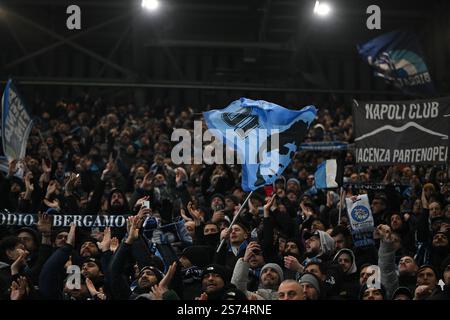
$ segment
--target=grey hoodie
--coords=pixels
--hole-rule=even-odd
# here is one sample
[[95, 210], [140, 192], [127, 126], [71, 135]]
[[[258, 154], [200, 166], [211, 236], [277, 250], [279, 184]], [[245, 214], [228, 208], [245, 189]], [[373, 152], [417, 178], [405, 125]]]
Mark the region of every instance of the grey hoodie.
[[320, 239], [321, 251], [319, 255], [319, 256], [324, 255], [330, 254], [334, 252], [335, 248], [335, 242], [333, 238], [327, 233], [323, 231], [318, 230], [316, 231], [319, 235]]
[[338, 259], [341, 254], [346, 253], [350, 255], [352, 259], [352, 265], [348, 271], [347, 270], [346, 274], [349, 275], [353, 274], [357, 272], [357, 267], [355, 261], [355, 257], [353, 251], [349, 249], [345, 248], [344, 248], [340, 250], [339, 250], [335, 256], [334, 255], [333, 261], [334, 263], [338, 263]]

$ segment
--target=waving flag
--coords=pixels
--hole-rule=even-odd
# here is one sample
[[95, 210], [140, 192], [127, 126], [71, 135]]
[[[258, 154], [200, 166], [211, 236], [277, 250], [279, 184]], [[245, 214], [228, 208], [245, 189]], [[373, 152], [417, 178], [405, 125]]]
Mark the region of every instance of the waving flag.
[[7, 82], [2, 99], [2, 127], [1, 125], [2, 135], [3, 151], [8, 160], [17, 159], [21, 159], [25, 157], [27, 141], [33, 125], [33, 122], [11, 79]]
[[233, 102], [224, 109], [205, 112], [203, 114], [208, 127], [216, 137], [237, 152], [243, 167], [242, 182], [242, 188], [246, 191], [255, 190], [267, 184], [272, 184], [282, 173], [289, 164], [292, 157], [306, 136], [309, 126], [315, 118], [317, 111], [314, 106], [308, 106], [300, 110], [291, 110], [272, 103], [261, 100], [256, 101], [242, 98]]
[[315, 173], [315, 180], [314, 178], [316, 188], [321, 189], [329, 189], [336, 188], [342, 186], [343, 182], [343, 165], [342, 161], [339, 161], [335, 159], [329, 159], [319, 164]]
[[358, 46], [359, 53], [375, 70], [375, 75], [385, 79], [393, 84], [398, 88], [402, 90], [405, 94], [422, 96], [435, 94], [434, 87], [427, 67], [425, 63], [419, 41], [415, 35], [411, 33], [402, 31], [394, 31], [376, 38], [364, 44]]

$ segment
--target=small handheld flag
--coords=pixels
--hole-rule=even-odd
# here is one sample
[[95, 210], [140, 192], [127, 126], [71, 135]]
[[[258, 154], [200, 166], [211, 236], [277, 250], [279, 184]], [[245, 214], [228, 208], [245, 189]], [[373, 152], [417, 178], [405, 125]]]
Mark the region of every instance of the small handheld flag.
[[334, 159], [329, 159], [319, 164], [315, 173], [315, 184], [316, 188], [321, 189], [328, 189], [337, 188], [343, 185], [343, 174], [342, 161]]

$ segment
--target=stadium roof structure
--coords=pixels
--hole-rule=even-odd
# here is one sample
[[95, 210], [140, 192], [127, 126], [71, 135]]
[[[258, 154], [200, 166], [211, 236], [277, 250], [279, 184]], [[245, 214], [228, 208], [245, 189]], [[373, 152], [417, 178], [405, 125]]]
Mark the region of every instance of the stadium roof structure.
[[[81, 30], [68, 30], [66, 26], [66, 8], [73, 3], [62, 0], [5, 0], [0, 2], [0, 37], [3, 41], [0, 56], [0, 80], [4, 81], [11, 75], [24, 85], [37, 86], [81, 87], [86, 86], [98, 87], [147, 88], [154, 90], [187, 90], [249, 92], [281, 92], [287, 94], [317, 93], [350, 94], [355, 96], [394, 97], [399, 93], [374, 76], [369, 67], [357, 54], [356, 45], [383, 33], [397, 29], [413, 30], [419, 35], [430, 71], [439, 93], [450, 93], [450, 20], [450, 2], [445, 0], [425, 1], [404, 1], [328, 0], [334, 11], [325, 19], [319, 19], [312, 14], [315, 0], [160, 0], [160, 10], [151, 13], [143, 11], [138, 0], [76, 1], [81, 10]], [[381, 9], [381, 30], [367, 30], [367, 6], [377, 4]]]

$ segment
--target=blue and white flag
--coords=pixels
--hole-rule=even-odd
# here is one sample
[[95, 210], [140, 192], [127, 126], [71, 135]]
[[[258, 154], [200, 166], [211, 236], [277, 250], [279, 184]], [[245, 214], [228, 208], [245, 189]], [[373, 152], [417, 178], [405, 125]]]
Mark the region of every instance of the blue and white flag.
[[2, 136], [3, 152], [9, 161], [13, 159], [21, 159], [25, 158], [27, 141], [33, 125], [33, 121], [30, 116], [11, 79], [9, 79], [5, 88], [2, 99]]
[[369, 199], [367, 194], [365, 194], [345, 199], [346, 206], [349, 220], [351, 228], [351, 232], [353, 240], [354, 247], [362, 247], [369, 246], [374, 244], [373, 236], [374, 226], [374, 221], [372, 213], [370, 206]]
[[358, 52], [375, 70], [375, 75], [385, 79], [400, 89], [406, 94], [422, 96], [435, 94], [435, 91], [432, 80], [425, 62], [418, 38], [414, 34], [403, 31], [394, 31], [375, 38], [364, 44], [358, 46]]
[[273, 183], [279, 177], [289, 164], [294, 154], [304, 139], [311, 124], [316, 117], [317, 109], [313, 106], [308, 106], [300, 110], [291, 110], [275, 104], [261, 100], [256, 101], [244, 98], [232, 102], [226, 109], [214, 110], [203, 113], [207, 126], [218, 139], [237, 152], [243, 168], [242, 181], [242, 188], [246, 191], [255, 190], [265, 185]]
[[343, 173], [342, 162], [335, 159], [329, 159], [319, 164], [315, 173], [315, 184], [316, 188], [321, 189], [328, 189], [337, 188], [343, 185]]
[[346, 150], [352, 147], [352, 145], [350, 145], [346, 142], [332, 141], [320, 141], [316, 142], [302, 143], [300, 146], [300, 150], [317, 151], [339, 151]]

